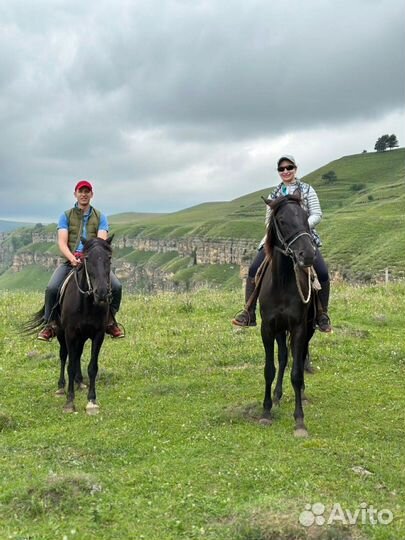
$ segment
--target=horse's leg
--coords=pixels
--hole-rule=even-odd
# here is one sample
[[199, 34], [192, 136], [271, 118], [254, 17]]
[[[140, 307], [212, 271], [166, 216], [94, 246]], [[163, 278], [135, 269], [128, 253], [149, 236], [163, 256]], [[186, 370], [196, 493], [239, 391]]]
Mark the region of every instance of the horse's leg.
[[101, 347], [104, 340], [104, 330], [96, 335], [92, 341], [91, 353], [91, 357], [88, 368], [89, 383], [88, 398], [88, 403], [86, 409], [87, 414], [92, 415], [98, 414], [99, 410], [99, 406], [96, 402], [96, 395], [95, 384], [96, 378], [98, 371], [98, 358]]
[[81, 361], [80, 361], [77, 367], [76, 376], [75, 375], [75, 380], [77, 387], [78, 390], [83, 390], [87, 388], [87, 386], [84, 382], [84, 381], [81, 368]]
[[266, 323], [262, 320], [261, 331], [262, 339], [265, 350], [265, 365], [264, 369], [265, 387], [265, 392], [263, 406], [263, 414], [260, 423], [265, 424], [271, 424], [271, 410], [272, 406], [271, 391], [271, 387], [275, 376], [274, 353], [274, 335]]
[[64, 412], [75, 412], [74, 399], [75, 395], [74, 388], [75, 379], [78, 367], [80, 365], [80, 361], [84, 346], [85, 339], [78, 337], [74, 337], [73, 339], [69, 338], [66, 338], [66, 341], [68, 353], [68, 384], [67, 401], [64, 407]]
[[[314, 373], [314, 370], [311, 364], [309, 349], [309, 341], [307, 341], [304, 345], [303, 349], [304, 365], [304, 372], [312, 374]], [[301, 398], [303, 402], [303, 403], [307, 403], [309, 401], [305, 393], [305, 380], [303, 383], [301, 394]]]
[[[307, 339], [304, 346], [304, 372], [312, 374], [316, 373], [311, 363], [309, 348], [309, 343], [314, 333], [313, 323], [311, 323], [307, 328]], [[305, 380], [304, 382], [302, 392], [302, 398], [305, 402], [309, 401], [305, 394]]]
[[309, 349], [308, 345], [307, 347], [307, 351], [304, 357], [304, 368], [305, 372], [312, 374], [316, 373], [312, 365]]
[[65, 395], [65, 383], [66, 385], [65, 376], [65, 369], [67, 357], [68, 353], [64, 334], [58, 334], [58, 339], [60, 346], [59, 352], [60, 364], [60, 373], [58, 383], [58, 389], [56, 392], [56, 396], [60, 397]]
[[285, 369], [287, 364], [288, 356], [288, 352], [286, 340], [286, 333], [284, 332], [276, 335], [276, 339], [278, 346], [278, 359], [279, 367], [277, 375], [277, 381], [275, 389], [273, 396], [273, 404], [278, 406], [282, 396], [282, 390], [283, 380]]
[[310, 352], [309, 351], [309, 343], [313, 335], [315, 330], [314, 325], [315, 325], [314, 318], [314, 310], [313, 306], [311, 306], [308, 313], [307, 318], [307, 335], [306, 350], [304, 358], [305, 358], [304, 365], [304, 371], [314, 375], [315, 371], [312, 365]]
[[294, 409], [295, 426], [294, 435], [297, 437], [307, 437], [308, 433], [304, 423], [304, 414], [302, 404], [302, 391], [304, 387], [304, 356], [305, 344], [307, 339], [306, 334], [306, 329], [303, 327], [297, 327], [293, 333], [292, 331], [291, 342], [293, 360], [293, 364], [291, 372], [291, 380], [295, 395], [295, 411]]

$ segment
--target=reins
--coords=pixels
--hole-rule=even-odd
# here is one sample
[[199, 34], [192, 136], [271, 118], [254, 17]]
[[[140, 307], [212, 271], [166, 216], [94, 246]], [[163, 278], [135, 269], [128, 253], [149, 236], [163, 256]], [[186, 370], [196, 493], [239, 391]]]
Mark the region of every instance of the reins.
[[81, 294], [89, 296], [93, 293], [93, 290], [90, 278], [88, 273], [86, 259], [85, 257], [81, 260], [83, 260], [83, 264], [85, 272], [86, 280], [88, 288], [88, 290], [84, 290], [80, 287], [78, 279], [78, 273], [80, 269], [80, 267], [76, 267], [75, 270], [74, 277], [75, 275], [75, 281], [78, 289]]
[[297, 288], [301, 299], [304, 304], [308, 304], [310, 301], [312, 293], [311, 280], [311, 276], [309, 271], [307, 272], [308, 276], [308, 294], [307, 298], [304, 298], [299, 277], [299, 272], [300, 268], [299, 268], [297, 263], [294, 263], [294, 271], [296, 279]]

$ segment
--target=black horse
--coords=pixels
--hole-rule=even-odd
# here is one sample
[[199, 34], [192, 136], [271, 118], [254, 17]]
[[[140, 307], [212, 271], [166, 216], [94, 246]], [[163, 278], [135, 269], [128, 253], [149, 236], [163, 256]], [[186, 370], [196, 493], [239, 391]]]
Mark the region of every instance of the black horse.
[[310, 232], [307, 213], [302, 207], [300, 195], [295, 193], [267, 202], [272, 211], [266, 242], [266, 248], [271, 257], [271, 262], [267, 267], [263, 276], [259, 297], [262, 322], [261, 329], [262, 340], [265, 350], [265, 366], [264, 371], [265, 381], [264, 412], [260, 423], [271, 423], [271, 409], [273, 404], [271, 396], [271, 387], [275, 376], [274, 353], [274, 340], [277, 340], [279, 367], [277, 381], [273, 398], [276, 405], [282, 397], [282, 384], [288, 356], [286, 339], [289, 332], [293, 360], [291, 379], [295, 394], [295, 435], [303, 437], [308, 435], [304, 422], [301, 393], [304, 388], [304, 363], [308, 350], [308, 344], [314, 332], [314, 310], [311, 298], [311, 288], [309, 267], [313, 264], [315, 250]]
[[[88, 367], [89, 385], [86, 412], [91, 415], [99, 413], [99, 407], [96, 401], [96, 395], [95, 382], [98, 371], [98, 357], [103, 342], [108, 321], [111, 295], [110, 277], [112, 250], [111, 246], [112, 236], [106, 240], [95, 238], [84, 242], [83, 259], [82, 265], [75, 268], [62, 292], [58, 310], [56, 335], [60, 345], [60, 372], [57, 395], [64, 395], [65, 379], [65, 365], [68, 358], [68, 380], [67, 401], [64, 407], [64, 412], [75, 412], [74, 402], [75, 392], [74, 383], [84, 387], [80, 361], [85, 342], [89, 339], [92, 341], [90, 361]], [[44, 324], [43, 315], [45, 309], [41, 309], [27, 326], [28, 330], [33, 330]]]

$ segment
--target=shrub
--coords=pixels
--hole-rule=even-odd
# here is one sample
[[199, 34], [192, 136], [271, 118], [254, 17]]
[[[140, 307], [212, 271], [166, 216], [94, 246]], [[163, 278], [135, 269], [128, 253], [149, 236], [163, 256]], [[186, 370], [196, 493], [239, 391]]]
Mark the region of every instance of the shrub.
[[363, 190], [366, 188], [366, 184], [362, 183], [356, 183], [351, 185], [350, 190], [353, 192], [358, 192]]

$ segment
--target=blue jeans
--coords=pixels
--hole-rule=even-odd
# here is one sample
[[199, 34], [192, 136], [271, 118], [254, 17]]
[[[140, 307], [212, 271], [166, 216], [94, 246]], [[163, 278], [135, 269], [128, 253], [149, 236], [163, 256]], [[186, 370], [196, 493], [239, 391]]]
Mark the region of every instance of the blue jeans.
[[[70, 263], [67, 261], [55, 269], [45, 290], [45, 309], [44, 318], [47, 323], [52, 320], [53, 311], [57, 304], [59, 290], [64, 280], [72, 269], [73, 268]], [[116, 276], [111, 271], [110, 276], [112, 293], [111, 310], [114, 316], [119, 310], [122, 294], [122, 285]]]

